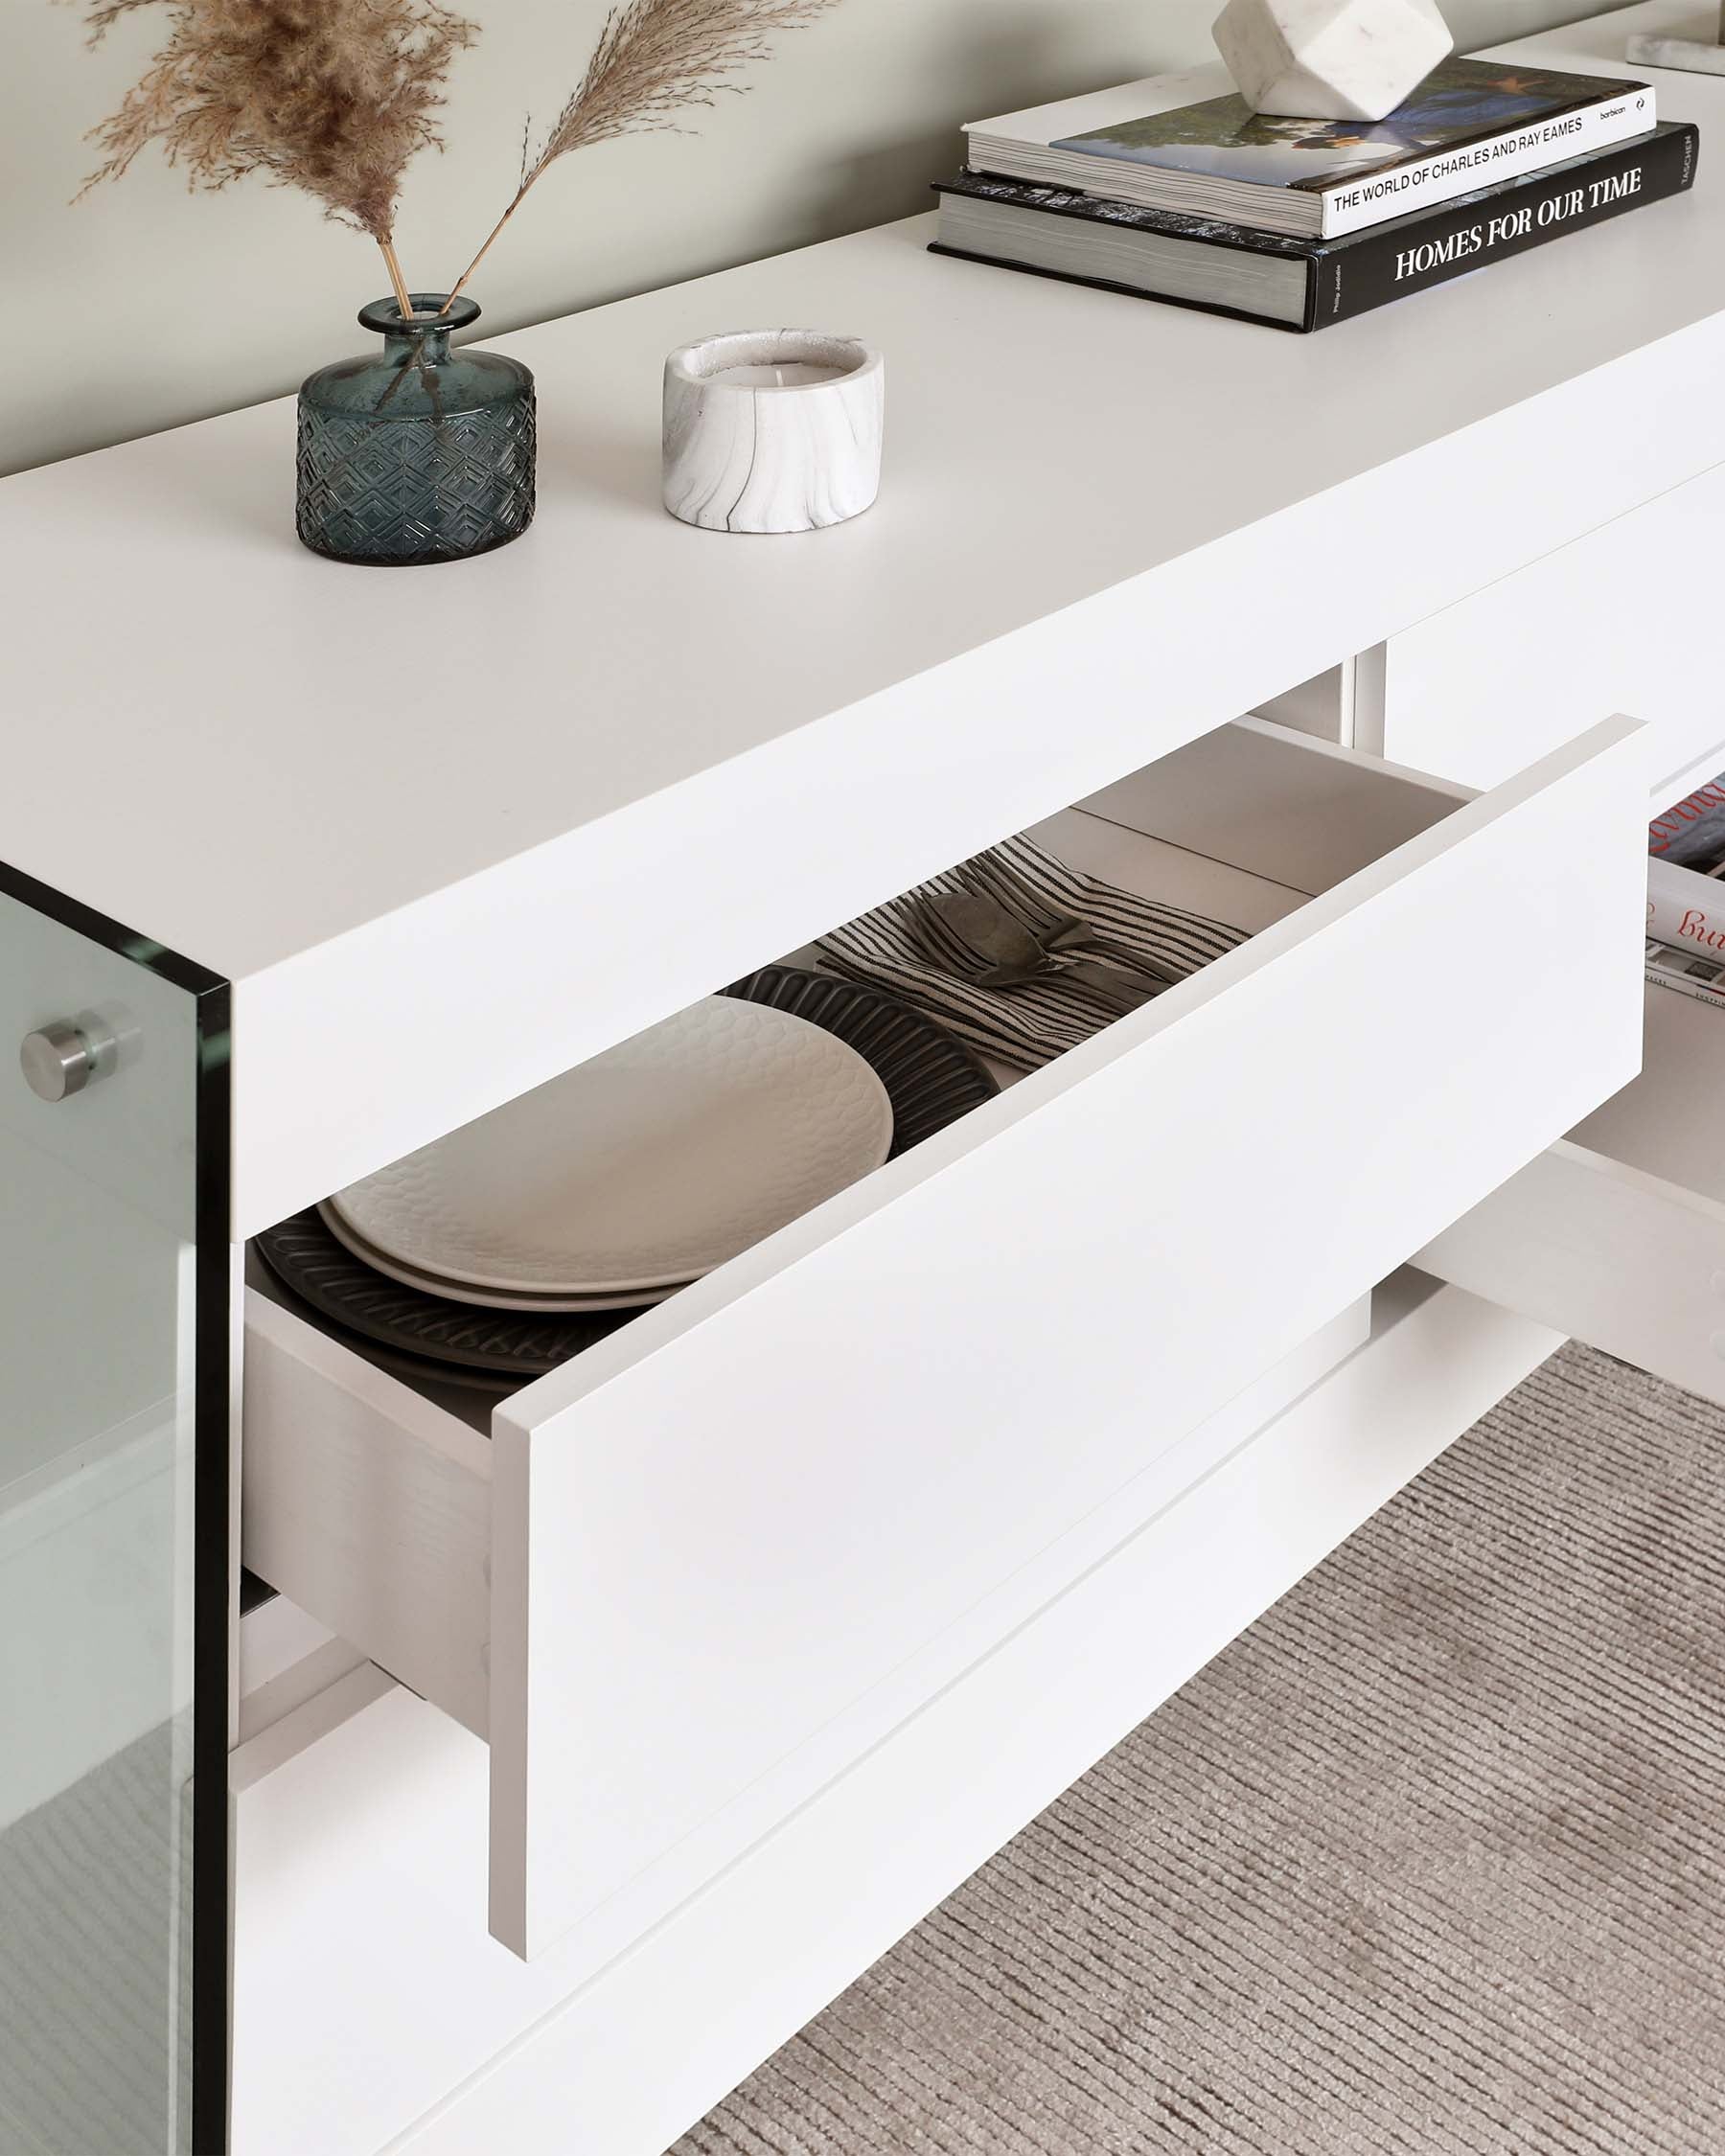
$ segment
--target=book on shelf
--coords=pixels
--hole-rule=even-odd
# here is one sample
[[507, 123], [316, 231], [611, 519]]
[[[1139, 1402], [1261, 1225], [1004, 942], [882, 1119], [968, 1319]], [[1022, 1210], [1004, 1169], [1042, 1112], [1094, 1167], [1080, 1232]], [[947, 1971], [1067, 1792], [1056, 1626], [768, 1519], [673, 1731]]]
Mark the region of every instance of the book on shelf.
[[936, 187], [940, 206], [933, 251], [1305, 332], [1324, 328], [1688, 189], [1694, 179], [1699, 139], [1692, 124], [1662, 124], [1644, 136], [1339, 240], [1302, 240], [968, 172]]
[[[1651, 940], [1725, 973], [1725, 772], [1699, 787], [1653, 819], [1648, 829], [1648, 873], [1645, 933]], [[1692, 977], [1712, 977], [1701, 972]]]
[[1725, 1011], [1725, 955], [1714, 958], [1649, 939], [1645, 947], [1644, 978], [1650, 983]]
[[1655, 91], [1644, 82], [1564, 73], [1506, 62], [1451, 57], [1435, 70], [1398, 109], [1381, 122], [1301, 120], [1254, 113], [1219, 64], [1049, 103], [967, 126], [967, 166], [977, 172], [1300, 238], [1339, 238], [1646, 132], [1657, 123]]

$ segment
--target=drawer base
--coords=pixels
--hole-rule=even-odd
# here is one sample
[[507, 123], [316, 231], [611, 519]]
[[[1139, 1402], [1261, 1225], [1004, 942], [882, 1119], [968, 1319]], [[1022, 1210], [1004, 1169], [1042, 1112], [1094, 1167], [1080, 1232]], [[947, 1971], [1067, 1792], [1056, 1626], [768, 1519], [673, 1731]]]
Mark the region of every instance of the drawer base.
[[1560, 1336], [1404, 1273], [1379, 1293], [1370, 1341], [1249, 1438], [1272, 1386], [1306, 1388], [1298, 1354], [1155, 1467], [1175, 1479], [1058, 1597], [634, 1947], [594, 1968], [570, 1940], [524, 1965], [484, 1938], [486, 1748], [413, 1696], [396, 1689], [239, 1794], [235, 2156], [371, 2156], [387, 2145], [421, 2155], [655, 2156], [1552, 1351]]

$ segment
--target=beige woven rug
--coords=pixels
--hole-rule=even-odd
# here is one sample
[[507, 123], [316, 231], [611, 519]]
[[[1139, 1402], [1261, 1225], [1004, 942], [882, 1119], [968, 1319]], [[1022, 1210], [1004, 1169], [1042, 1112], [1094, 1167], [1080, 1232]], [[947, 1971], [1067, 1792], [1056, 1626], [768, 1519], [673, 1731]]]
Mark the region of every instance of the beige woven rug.
[[1167, 2150], [1212, 2156], [1711, 2155], [1725, 2138], [1725, 1415], [1575, 1344], [1562, 1351], [1027, 1829], [678, 2145], [677, 2156], [1112, 2155]]

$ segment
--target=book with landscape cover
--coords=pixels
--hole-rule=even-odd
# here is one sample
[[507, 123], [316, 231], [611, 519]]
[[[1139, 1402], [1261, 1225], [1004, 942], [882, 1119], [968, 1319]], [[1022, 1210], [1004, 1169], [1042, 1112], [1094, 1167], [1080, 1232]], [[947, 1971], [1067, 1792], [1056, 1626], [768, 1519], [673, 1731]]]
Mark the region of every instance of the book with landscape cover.
[[1646, 136], [1339, 240], [1300, 241], [1213, 219], [1153, 211], [1073, 193], [966, 173], [937, 187], [940, 208], [933, 251], [1301, 331], [1323, 328], [1685, 190], [1693, 183], [1698, 152], [1697, 129], [1690, 124], [1663, 124]]
[[1648, 84], [1499, 62], [1453, 57], [1437, 68], [1397, 110], [1381, 122], [1308, 121], [1254, 113], [1218, 66], [1143, 80], [968, 126], [967, 166], [975, 172], [1307, 238], [1339, 237], [1645, 132], [1657, 121], [1654, 93]]

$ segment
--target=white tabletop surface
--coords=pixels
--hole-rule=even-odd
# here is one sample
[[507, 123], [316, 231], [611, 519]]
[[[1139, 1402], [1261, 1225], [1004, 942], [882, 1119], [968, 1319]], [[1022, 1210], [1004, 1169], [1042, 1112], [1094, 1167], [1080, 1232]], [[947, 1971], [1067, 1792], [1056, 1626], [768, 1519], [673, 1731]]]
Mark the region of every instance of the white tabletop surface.
[[[1267, 517], [1721, 310], [1725, 261], [1716, 219], [1725, 149], [1704, 144], [1698, 192], [1327, 333], [1305, 338], [927, 255], [930, 220], [912, 219], [502, 338], [540, 379], [540, 517], [524, 541], [471, 562], [397, 573], [329, 564], [292, 536], [292, 400], [283, 400], [0, 483], [0, 602], [5, 611], [6, 785], [0, 799], [0, 858], [236, 979], [811, 725], [865, 698]], [[879, 506], [848, 526], [794, 538], [725, 538], [675, 523], [657, 502], [659, 367], [670, 347], [709, 331], [780, 322], [865, 334], [887, 355], [886, 464]], [[1623, 74], [1627, 30], [1687, 20], [1684, 7], [1661, 1], [1503, 49], [1560, 66]], [[1662, 118], [1725, 114], [1725, 82], [1660, 75]], [[364, 342], [332, 320], [331, 356]]]

